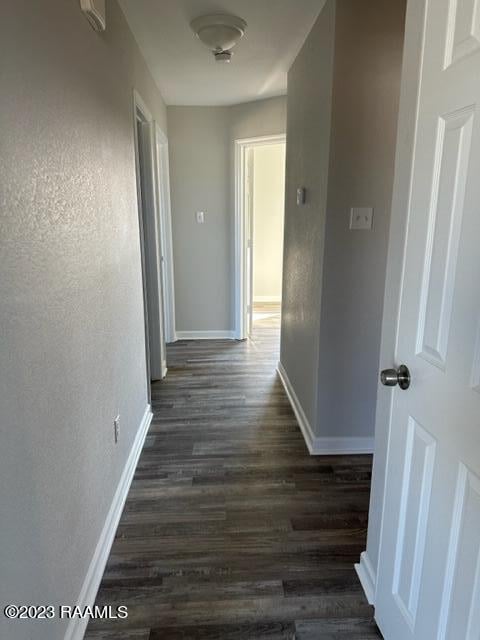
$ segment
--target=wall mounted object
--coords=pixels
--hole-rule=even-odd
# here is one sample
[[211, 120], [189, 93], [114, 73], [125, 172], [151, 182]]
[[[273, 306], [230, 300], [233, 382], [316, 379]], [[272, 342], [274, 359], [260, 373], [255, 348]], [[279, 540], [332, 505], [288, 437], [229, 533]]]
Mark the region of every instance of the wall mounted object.
[[80, 0], [80, 5], [82, 10], [87, 18], [93, 29], [100, 32], [106, 30], [106, 17], [105, 0]]
[[353, 207], [350, 212], [350, 230], [372, 230], [373, 224], [373, 207]]
[[306, 202], [306, 191], [305, 187], [299, 187], [301, 188], [297, 188], [296, 197], [297, 195], [297, 206], [301, 206], [305, 204]]

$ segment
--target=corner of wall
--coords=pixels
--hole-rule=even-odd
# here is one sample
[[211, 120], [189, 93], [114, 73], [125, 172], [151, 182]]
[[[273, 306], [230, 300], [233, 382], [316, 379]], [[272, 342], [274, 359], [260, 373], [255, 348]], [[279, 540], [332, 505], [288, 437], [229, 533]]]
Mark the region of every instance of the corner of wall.
[[[331, 111], [333, 71], [335, 1], [329, 0], [324, 6], [288, 74], [287, 142], [283, 290], [281, 344], [281, 361], [288, 374], [291, 387], [309, 422], [309, 430], [314, 440], [318, 435], [317, 412], [320, 318], [323, 259], [330, 147]], [[306, 189], [307, 198], [303, 206], [297, 206], [296, 193], [299, 186]], [[323, 450], [323, 445], [312, 445], [313, 449]]]

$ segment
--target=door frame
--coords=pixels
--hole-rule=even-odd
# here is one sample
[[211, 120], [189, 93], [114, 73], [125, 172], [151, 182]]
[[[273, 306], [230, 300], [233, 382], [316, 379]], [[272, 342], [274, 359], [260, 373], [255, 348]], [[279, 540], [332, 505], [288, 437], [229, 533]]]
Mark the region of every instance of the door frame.
[[[160, 189], [156, 158], [156, 151], [154, 141], [155, 122], [148, 107], [136, 89], [133, 89], [133, 114], [135, 161], [137, 192], [139, 231], [141, 254], [143, 302], [145, 337], [146, 369], [148, 394], [151, 401], [150, 383], [152, 379], [163, 379], [167, 373], [166, 350], [163, 315], [163, 302], [164, 296], [162, 287], [161, 252], [158, 196]], [[146, 220], [142, 202], [142, 193], [143, 187], [141, 178], [140, 155], [140, 149], [137, 126], [139, 122], [148, 126], [148, 137], [146, 145], [146, 151], [148, 158], [149, 181], [152, 186], [150, 193], [145, 193], [151, 213], [150, 218]], [[147, 221], [152, 231], [149, 238], [148, 264], [146, 258], [145, 225]], [[156, 335], [154, 360], [152, 365], [151, 335]], [[150, 291], [148, 285], [147, 274], [150, 281]]]
[[235, 339], [244, 341], [248, 336], [248, 302], [247, 298], [249, 273], [247, 256], [248, 248], [248, 218], [249, 214], [246, 210], [246, 192], [247, 186], [246, 182], [248, 158], [248, 151], [256, 147], [286, 143], [286, 133], [239, 139], [235, 139], [235, 216], [234, 233], [235, 237], [234, 264], [234, 287], [235, 295], [234, 299]]
[[169, 156], [168, 137], [156, 122], [155, 124], [155, 147], [156, 169], [158, 176], [157, 184], [158, 190], [157, 198], [159, 205], [160, 237], [162, 273], [164, 323], [165, 342], [171, 343], [176, 341], [175, 314], [174, 272], [170, 188]]

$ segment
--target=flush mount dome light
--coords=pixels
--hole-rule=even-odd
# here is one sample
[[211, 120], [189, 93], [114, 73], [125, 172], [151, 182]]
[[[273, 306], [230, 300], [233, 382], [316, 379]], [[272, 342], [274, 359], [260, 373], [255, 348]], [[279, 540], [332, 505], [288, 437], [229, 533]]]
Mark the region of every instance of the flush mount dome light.
[[198, 17], [191, 22], [191, 27], [197, 36], [212, 52], [217, 62], [230, 62], [232, 55], [231, 50], [244, 35], [247, 24], [244, 20], [236, 16], [221, 14], [217, 14]]

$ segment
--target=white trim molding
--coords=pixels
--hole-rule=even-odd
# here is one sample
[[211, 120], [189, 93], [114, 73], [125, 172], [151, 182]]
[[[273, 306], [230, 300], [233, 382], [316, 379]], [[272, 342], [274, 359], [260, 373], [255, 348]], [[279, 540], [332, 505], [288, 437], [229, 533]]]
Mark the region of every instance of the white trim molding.
[[159, 174], [157, 170], [157, 158], [155, 138], [155, 124], [148, 108], [138, 91], [133, 89], [134, 140], [139, 228], [139, 235], [141, 250], [142, 282], [145, 334], [145, 346], [147, 365], [147, 386], [150, 395], [150, 379], [159, 380], [164, 378], [166, 373], [162, 366], [166, 356], [164, 309], [164, 288], [162, 282], [162, 255], [160, 221], [159, 186]]
[[176, 339], [179, 340], [231, 340], [235, 339], [235, 332], [227, 330], [215, 330], [211, 331], [176, 331]]
[[[152, 418], [152, 413], [150, 405], [148, 405], [140, 424], [133, 444], [114, 496], [101, 533], [98, 541], [76, 604], [82, 609], [86, 606], [93, 606], [115, 536], [118, 525], [134, 474]], [[63, 640], [82, 640], [88, 623], [88, 619], [71, 618]]]
[[295, 392], [284, 367], [281, 362], [278, 361], [277, 370], [292, 408], [296, 417], [310, 455], [314, 455], [315, 445], [314, 447], [315, 438], [313, 431]]
[[247, 293], [248, 287], [248, 263], [247, 259], [248, 241], [247, 235], [246, 192], [247, 157], [249, 149], [258, 146], [272, 145], [286, 142], [286, 134], [281, 134], [235, 140], [235, 212], [234, 235], [234, 274], [235, 330], [234, 337], [239, 340], [247, 339], [248, 325], [248, 297]]
[[159, 125], [155, 122], [156, 169], [158, 177], [157, 181], [160, 225], [160, 241], [162, 270], [163, 306], [165, 339], [167, 343], [175, 342], [175, 302], [174, 279], [173, 247], [171, 209], [168, 138]]
[[151, 113], [145, 102], [138, 91], [134, 87], [133, 91], [134, 103], [134, 108], [139, 108], [145, 118], [145, 120], [149, 122], [154, 121]]
[[314, 455], [349, 455], [372, 454], [374, 450], [374, 438], [364, 437], [316, 437], [314, 443]]
[[336, 455], [359, 454], [369, 454], [373, 452], [374, 448], [374, 438], [364, 437], [319, 437], [315, 435], [285, 370], [284, 366], [279, 362], [277, 368], [278, 373], [298, 422], [307, 447], [311, 455]]
[[359, 563], [355, 564], [355, 569], [369, 604], [374, 605], [375, 603], [376, 575], [366, 551], [361, 554]]

